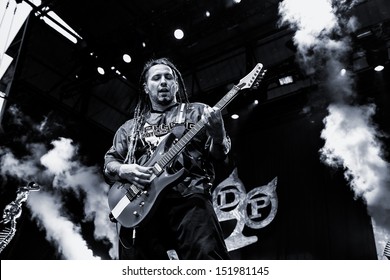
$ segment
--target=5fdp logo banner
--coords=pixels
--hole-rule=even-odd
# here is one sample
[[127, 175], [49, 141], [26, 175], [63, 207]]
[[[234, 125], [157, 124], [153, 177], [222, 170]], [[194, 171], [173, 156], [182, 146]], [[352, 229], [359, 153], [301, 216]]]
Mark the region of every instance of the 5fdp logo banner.
[[219, 184], [215, 189], [213, 193], [213, 206], [220, 222], [232, 220], [237, 220], [236, 225], [229, 237], [224, 240], [229, 251], [235, 250], [249, 245], [258, 241], [257, 236], [244, 236], [242, 232], [245, 226], [254, 229], [260, 229], [265, 227], [272, 222], [277, 212], [278, 204], [278, 200], [276, 192], [277, 180], [277, 176], [266, 185], [253, 188], [247, 194], [245, 187], [242, 182], [238, 177], [237, 173], [237, 169], [234, 169], [230, 176]]

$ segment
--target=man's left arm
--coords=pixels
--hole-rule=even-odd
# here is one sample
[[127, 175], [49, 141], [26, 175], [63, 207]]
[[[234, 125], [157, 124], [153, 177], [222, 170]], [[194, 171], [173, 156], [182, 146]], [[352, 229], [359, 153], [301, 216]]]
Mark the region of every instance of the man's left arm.
[[210, 148], [210, 152], [212, 156], [216, 159], [221, 159], [221, 160], [225, 159], [231, 148], [231, 143], [230, 139], [226, 134], [225, 136], [222, 140], [214, 138], [212, 138]]
[[206, 107], [204, 111], [203, 117], [204, 117], [206, 131], [207, 135], [211, 138], [211, 143], [209, 149], [211, 154], [215, 159], [219, 159], [221, 160], [225, 159], [231, 148], [231, 143], [230, 139], [226, 133], [222, 116], [221, 111], [217, 108]]

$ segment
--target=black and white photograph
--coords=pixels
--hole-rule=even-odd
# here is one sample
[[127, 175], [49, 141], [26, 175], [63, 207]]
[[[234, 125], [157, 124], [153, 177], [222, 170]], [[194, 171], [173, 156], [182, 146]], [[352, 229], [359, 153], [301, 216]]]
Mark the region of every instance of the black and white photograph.
[[[0, 0], [0, 210], [2, 214], [0, 226], [0, 260], [5, 261], [91, 260], [106, 261], [148, 261], [223, 260], [232, 267], [219, 267], [213, 272], [216, 277], [249, 274], [253, 277], [272, 275], [276, 270], [265, 266], [265, 261], [371, 261], [385, 263], [390, 257], [390, 0], [23, 0]], [[139, 275], [128, 267], [123, 268], [123, 275]], [[245, 269], [242, 260], [260, 265]]]

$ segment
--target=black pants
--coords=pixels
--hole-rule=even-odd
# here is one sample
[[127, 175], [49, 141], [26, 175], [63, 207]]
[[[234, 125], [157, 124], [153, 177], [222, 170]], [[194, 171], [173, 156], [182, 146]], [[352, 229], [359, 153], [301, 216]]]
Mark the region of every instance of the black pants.
[[229, 259], [229, 257], [224, 241], [222, 232], [211, 202], [206, 196], [197, 194], [186, 197], [166, 197], [148, 222], [144, 225], [136, 229], [136, 236], [134, 242], [132, 236], [132, 229], [122, 228], [120, 233], [119, 254], [119, 259], [168, 259], [167, 250], [174, 250], [177, 252], [179, 259], [193, 260], [198, 259]]

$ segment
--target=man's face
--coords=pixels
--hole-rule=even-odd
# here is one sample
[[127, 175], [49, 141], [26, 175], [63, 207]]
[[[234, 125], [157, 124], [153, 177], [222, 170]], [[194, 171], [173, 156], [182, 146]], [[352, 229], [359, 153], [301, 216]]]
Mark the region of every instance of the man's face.
[[152, 103], [153, 107], [163, 106], [167, 106], [176, 103], [176, 93], [178, 88], [176, 80], [172, 69], [168, 66], [162, 64], [158, 64], [151, 67], [146, 74], [146, 83], [145, 90], [149, 97]]

